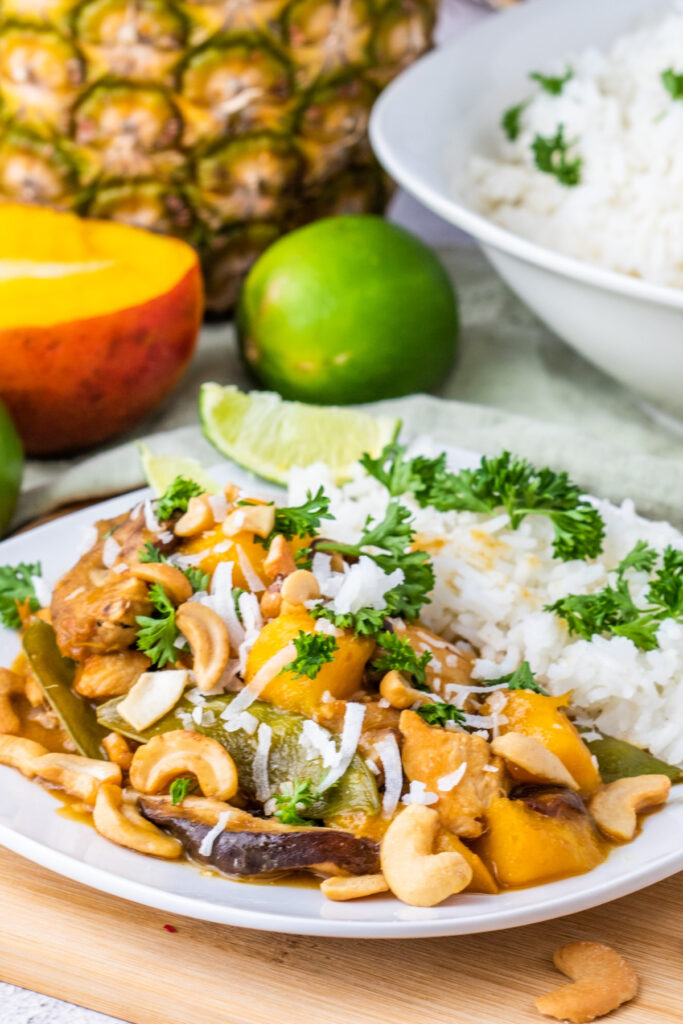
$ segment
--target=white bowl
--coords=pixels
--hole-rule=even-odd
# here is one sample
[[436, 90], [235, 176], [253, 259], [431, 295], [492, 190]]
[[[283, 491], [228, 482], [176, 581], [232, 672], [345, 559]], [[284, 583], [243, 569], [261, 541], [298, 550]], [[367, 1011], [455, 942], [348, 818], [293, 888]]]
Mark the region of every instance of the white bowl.
[[502, 111], [526, 93], [529, 70], [552, 66], [553, 60], [590, 45], [602, 47], [645, 20], [654, 19], [673, 6], [669, 0], [529, 0], [525, 4], [477, 24], [450, 44], [420, 60], [396, 79], [378, 99], [370, 119], [370, 137], [378, 158], [394, 179], [427, 207], [475, 237], [496, 269], [510, 286], [544, 322], [585, 357], [645, 397], [656, 409], [676, 418], [683, 418], [683, 291], [637, 279], [559, 254], [507, 231], [475, 211], [466, 198], [467, 169], [473, 153], [494, 154]]

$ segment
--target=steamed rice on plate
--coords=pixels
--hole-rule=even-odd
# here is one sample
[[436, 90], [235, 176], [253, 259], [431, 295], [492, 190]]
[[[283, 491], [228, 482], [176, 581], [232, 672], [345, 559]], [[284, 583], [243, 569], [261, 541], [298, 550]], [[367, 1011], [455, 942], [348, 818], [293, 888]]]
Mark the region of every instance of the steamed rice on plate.
[[553, 65], [531, 68], [527, 92], [510, 97], [510, 106], [501, 113], [500, 145], [495, 155], [475, 155], [470, 164], [470, 186], [475, 206], [495, 223], [519, 235], [576, 258], [663, 285], [683, 288], [683, 4], [675, 3], [667, 16], [621, 36], [607, 53], [589, 48]]
[[147, 500], [73, 538], [73, 564], [50, 588], [37, 561], [0, 568], [0, 619], [21, 634], [23, 653], [0, 673], [0, 762], [68, 799], [103, 838], [130, 851], [167, 860], [185, 858], [232, 878], [287, 882], [303, 870], [317, 880], [324, 898], [343, 901], [387, 893], [412, 906], [431, 907], [461, 893], [496, 893], [587, 873], [605, 861], [615, 844], [639, 840], [639, 814], [664, 805], [683, 759], [680, 674], [683, 667], [683, 538], [671, 526], [642, 521], [631, 507], [587, 500], [565, 474], [536, 469], [507, 453], [481, 461], [424, 447], [413, 452], [393, 439], [376, 458], [364, 455], [348, 483], [336, 487], [326, 464], [292, 472], [289, 496], [276, 504], [231, 484], [222, 489], [180, 474], [155, 501]]

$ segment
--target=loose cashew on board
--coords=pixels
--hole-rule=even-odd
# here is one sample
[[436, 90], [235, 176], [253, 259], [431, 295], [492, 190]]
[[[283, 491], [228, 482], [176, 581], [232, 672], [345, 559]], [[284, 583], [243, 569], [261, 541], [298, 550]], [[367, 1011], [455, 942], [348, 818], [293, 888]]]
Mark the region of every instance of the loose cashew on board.
[[544, 1015], [576, 1024], [586, 1024], [610, 1012], [635, 997], [638, 987], [637, 975], [631, 966], [612, 948], [602, 943], [577, 941], [558, 948], [553, 955], [554, 965], [572, 980], [572, 984], [566, 985], [536, 999], [535, 1006]]

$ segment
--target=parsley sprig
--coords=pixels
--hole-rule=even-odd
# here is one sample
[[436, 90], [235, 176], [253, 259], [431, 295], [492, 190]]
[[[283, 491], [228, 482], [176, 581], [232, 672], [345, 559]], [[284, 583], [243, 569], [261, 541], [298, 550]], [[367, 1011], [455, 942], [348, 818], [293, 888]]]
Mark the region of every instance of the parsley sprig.
[[539, 72], [531, 72], [528, 77], [534, 81], [538, 82], [543, 90], [548, 93], [556, 96], [561, 94], [566, 83], [574, 77], [574, 71], [572, 67], [568, 66], [563, 76], [551, 76], [545, 75]]
[[176, 512], [186, 513], [190, 499], [203, 493], [201, 486], [193, 480], [179, 475], [167, 487], [158, 500], [156, 509], [158, 517], [161, 521], [166, 521]]
[[578, 185], [581, 180], [582, 158], [578, 156], [570, 160], [568, 154], [572, 144], [564, 138], [564, 125], [559, 125], [555, 135], [546, 137], [536, 134], [531, 146], [536, 166], [541, 171], [555, 176], [560, 184], [570, 187]]
[[315, 802], [316, 796], [312, 789], [311, 780], [299, 781], [295, 779], [291, 785], [291, 793], [279, 793], [274, 796], [276, 807], [274, 814], [282, 824], [295, 825], [310, 825], [310, 821], [302, 817], [299, 812], [311, 806]]
[[[328, 520], [334, 518], [329, 511], [330, 498], [324, 494], [324, 489], [321, 485], [315, 495], [308, 489], [306, 496], [306, 501], [302, 505], [276, 508], [274, 526], [270, 534], [264, 538], [254, 537], [263, 546], [268, 547], [276, 535], [281, 534], [287, 541], [299, 536], [304, 537], [314, 535], [319, 528], [322, 520]], [[251, 504], [247, 501], [238, 504]]]
[[492, 679], [482, 680], [482, 685], [495, 685], [506, 684], [509, 690], [529, 690], [548, 697], [548, 693], [537, 683], [528, 661], [523, 661], [516, 670], [497, 679]]
[[0, 566], [0, 623], [9, 628], [18, 629], [22, 625], [17, 605], [21, 605], [28, 601], [28, 609], [33, 612], [40, 608], [40, 602], [36, 596], [32, 578], [42, 576], [42, 570], [41, 563], [21, 563], [15, 566]]
[[501, 118], [501, 126], [507, 137], [511, 141], [515, 141], [519, 136], [521, 132], [521, 121], [522, 115], [527, 106], [530, 101], [526, 100], [510, 107], [505, 110]]
[[285, 665], [279, 674], [287, 672], [294, 672], [296, 678], [308, 677], [312, 680], [316, 678], [324, 664], [332, 662], [338, 647], [336, 637], [323, 633], [313, 633], [300, 630], [298, 635], [292, 641], [297, 653], [295, 659]]
[[426, 682], [426, 668], [432, 659], [431, 653], [427, 651], [418, 657], [416, 652], [408, 638], [389, 631], [382, 631], [376, 638], [381, 651], [370, 663], [370, 667], [375, 671], [383, 674], [392, 670], [398, 671], [410, 676], [415, 688], [429, 691]]
[[173, 646], [179, 634], [175, 619], [175, 607], [160, 584], [154, 583], [149, 589], [149, 597], [156, 614], [152, 616], [136, 616], [136, 623], [140, 628], [137, 635], [137, 647], [148, 655], [154, 666], [162, 668], [165, 664], [176, 661], [177, 649]]
[[406, 447], [393, 442], [387, 445], [377, 460], [364, 455], [360, 461], [368, 473], [380, 481], [393, 496], [410, 491], [421, 507], [431, 506], [440, 511], [450, 510], [490, 513], [503, 508], [509, 515], [511, 528], [516, 529], [528, 514], [545, 514], [552, 522], [555, 530], [554, 553], [556, 557], [565, 560], [596, 557], [601, 551], [604, 532], [604, 523], [598, 511], [582, 497], [580, 489], [570, 481], [566, 473], [557, 473], [548, 468], [536, 470], [526, 461], [506, 451], [496, 458], [483, 457], [478, 468], [463, 470], [456, 474], [447, 470], [445, 453], [435, 458], [417, 457], [405, 460]]
[[417, 709], [417, 713], [427, 724], [437, 726], [443, 726], [448, 722], [455, 722], [458, 724], [464, 724], [465, 720], [465, 716], [463, 711], [451, 704], [440, 702], [434, 703], [426, 704]]
[[[595, 593], [583, 595], [569, 595], [545, 607], [565, 620], [571, 633], [588, 639], [597, 634], [626, 637], [644, 652], [658, 647], [657, 633], [662, 623], [669, 618], [683, 623], [683, 551], [668, 546], [662, 554], [660, 566], [655, 570], [661, 555], [644, 541], [639, 541], [614, 570], [614, 581]], [[646, 598], [647, 604], [643, 607], [636, 605], [630, 590], [629, 575], [632, 571], [652, 573]]]
[[683, 100], [683, 73], [676, 73], [672, 66], [661, 73], [661, 79], [664, 86], [674, 100]]
[[[181, 570], [187, 578], [195, 592], [207, 590], [210, 582], [210, 576], [198, 567], [190, 567]], [[139, 549], [137, 554], [138, 558], [141, 563], [168, 563], [169, 560], [151, 541], [147, 541], [142, 549]]]
[[173, 780], [169, 791], [172, 805], [175, 806], [183, 802], [184, 799], [198, 788], [198, 784], [195, 780], [185, 777], [180, 777]]
[[339, 614], [324, 605], [319, 605], [310, 610], [315, 618], [326, 617], [341, 629], [353, 629], [356, 634], [370, 636], [382, 631], [385, 618], [393, 615], [410, 619], [416, 618], [422, 606], [430, 600], [428, 596], [435, 583], [434, 571], [428, 554], [421, 550], [410, 550], [414, 532], [410, 524], [411, 515], [409, 510], [397, 502], [390, 502], [383, 520], [375, 523], [368, 517], [359, 542], [355, 545], [326, 540], [315, 542], [315, 550], [325, 552], [337, 551], [348, 557], [358, 558], [362, 555], [369, 557], [388, 575], [399, 568], [403, 573], [403, 581], [384, 595], [385, 606], [380, 609], [365, 607], [351, 613]]

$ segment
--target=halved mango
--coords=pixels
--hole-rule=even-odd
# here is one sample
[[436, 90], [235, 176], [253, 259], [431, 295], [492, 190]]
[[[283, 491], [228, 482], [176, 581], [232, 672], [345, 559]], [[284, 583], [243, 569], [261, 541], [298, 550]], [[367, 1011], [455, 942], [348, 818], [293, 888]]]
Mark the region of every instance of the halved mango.
[[[262, 692], [261, 697], [281, 708], [311, 716], [327, 691], [336, 699], [347, 699], [359, 688], [364, 668], [374, 649], [374, 639], [357, 637], [347, 631], [337, 637], [337, 647], [333, 661], [324, 664], [314, 680], [305, 676], [297, 678], [294, 672], [283, 672], [270, 681]], [[302, 606], [286, 613], [266, 623], [248, 655], [246, 670], [246, 683], [250, 681], [265, 663], [297, 637], [301, 631], [309, 633], [314, 631], [316, 622]]]
[[203, 303], [201, 278], [196, 253], [186, 243], [113, 222], [89, 220], [39, 207], [0, 203], [0, 396], [7, 402], [29, 454], [58, 453], [94, 444], [130, 426], [156, 406], [174, 387], [191, 357], [201, 322]]

